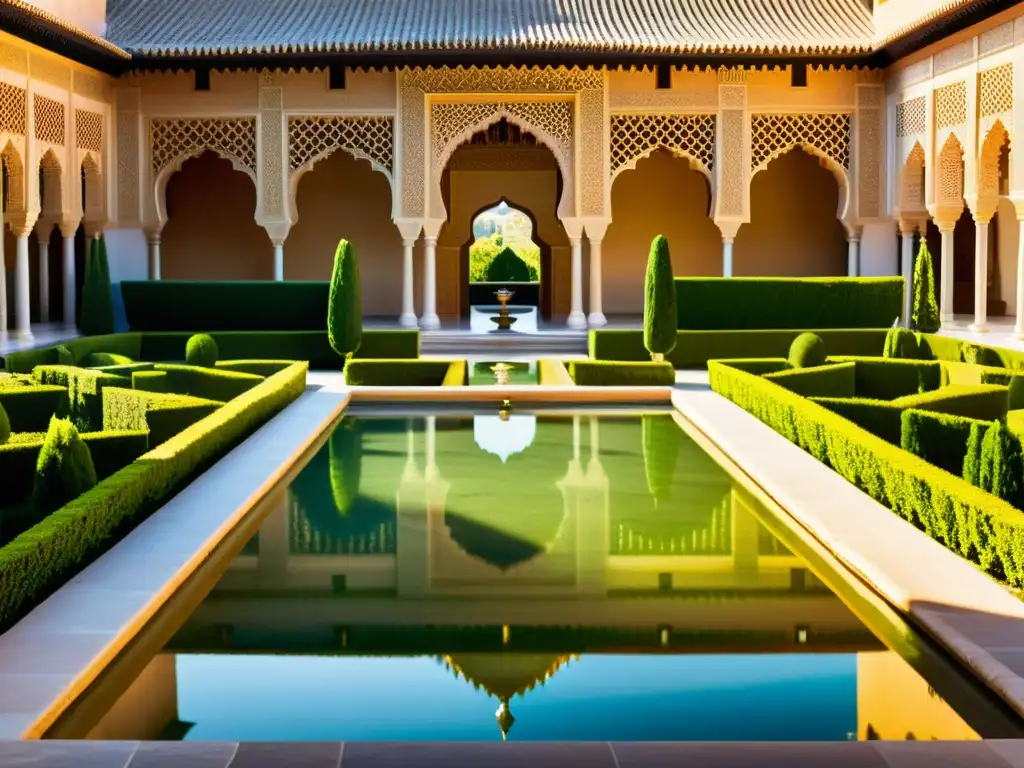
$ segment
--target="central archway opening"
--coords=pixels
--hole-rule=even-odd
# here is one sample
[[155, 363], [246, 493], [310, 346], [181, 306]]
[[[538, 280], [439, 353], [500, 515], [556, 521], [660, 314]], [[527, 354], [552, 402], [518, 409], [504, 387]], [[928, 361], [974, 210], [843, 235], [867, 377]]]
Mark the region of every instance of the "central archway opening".
[[[452, 154], [441, 177], [441, 193], [449, 217], [438, 238], [438, 313], [459, 316], [474, 326], [474, 316], [489, 330], [493, 325], [488, 318], [497, 309], [496, 291], [503, 286], [514, 292], [510, 304], [517, 316], [530, 315], [539, 322], [569, 311], [570, 244], [556, 213], [562, 194], [562, 177], [556, 158], [549, 149], [528, 132], [503, 119], [475, 134]], [[514, 329], [529, 328], [529, 322], [524, 318]]]

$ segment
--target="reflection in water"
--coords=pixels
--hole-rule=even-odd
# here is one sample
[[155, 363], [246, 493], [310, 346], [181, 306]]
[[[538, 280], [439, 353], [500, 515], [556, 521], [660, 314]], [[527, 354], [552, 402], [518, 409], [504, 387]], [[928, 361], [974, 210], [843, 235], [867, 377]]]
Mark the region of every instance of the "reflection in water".
[[904, 660], [886, 648], [798, 557], [761, 524], [764, 511], [664, 414], [643, 417], [515, 416], [508, 422], [469, 417], [347, 418], [292, 485], [214, 590], [89, 735], [98, 738], [373, 740], [454, 740], [508, 738], [527, 740], [843, 740], [853, 738], [976, 738], [975, 732]]

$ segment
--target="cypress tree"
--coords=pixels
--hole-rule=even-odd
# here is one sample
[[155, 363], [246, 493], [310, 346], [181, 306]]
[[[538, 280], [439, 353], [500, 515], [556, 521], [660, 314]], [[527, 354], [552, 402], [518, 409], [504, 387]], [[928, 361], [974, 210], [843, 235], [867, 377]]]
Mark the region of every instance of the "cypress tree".
[[931, 256], [926, 241], [922, 239], [914, 270], [913, 283], [913, 301], [912, 322], [915, 329], [920, 332], [927, 333], [934, 333], [939, 330], [940, 324], [938, 307], [935, 296], [934, 274]]
[[85, 335], [99, 335], [113, 333], [114, 329], [112, 295], [104, 241], [100, 238], [93, 238], [90, 243], [86, 261], [82, 293], [82, 303], [78, 325], [80, 331]]
[[644, 329], [644, 341], [645, 347], [655, 361], [662, 361], [665, 355], [673, 350], [677, 341], [677, 324], [676, 295], [668, 242], [662, 234], [653, 240], [650, 250], [645, 279]]
[[339, 355], [346, 359], [358, 349], [361, 343], [362, 329], [361, 301], [358, 268], [355, 252], [350, 243], [343, 239], [339, 243], [336, 251], [330, 287], [328, 314], [328, 335], [331, 346]]
[[361, 478], [362, 436], [358, 421], [349, 418], [342, 421], [329, 438], [329, 458], [331, 490], [337, 513], [342, 516], [347, 516], [352, 509], [359, 494]]
[[1022, 484], [1024, 472], [1024, 460], [1020, 441], [1007, 427], [1004, 423], [997, 421], [986, 430], [981, 446], [980, 487], [985, 490], [1019, 508], [1022, 504]]

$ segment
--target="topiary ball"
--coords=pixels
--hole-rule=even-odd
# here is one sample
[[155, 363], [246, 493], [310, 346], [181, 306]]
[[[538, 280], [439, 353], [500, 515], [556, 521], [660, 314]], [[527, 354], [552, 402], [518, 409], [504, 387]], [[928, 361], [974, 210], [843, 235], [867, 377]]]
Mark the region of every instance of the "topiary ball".
[[70, 420], [52, 417], [38, 457], [32, 495], [32, 503], [36, 510], [43, 514], [49, 514], [73, 500], [96, 485], [97, 478], [89, 447], [82, 441], [77, 429]]
[[195, 334], [187, 341], [185, 358], [189, 365], [204, 367], [214, 367], [218, 359], [219, 350], [215, 341], [209, 334]]
[[0, 407], [0, 444], [4, 444], [9, 440], [11, 433], [11, 428], [9, 418], [5, 410], [1, 404]]
[[802, 333], [791, 343], [788, 359], [792, 368], [805, 368], [823, 365], [827, 357], [824, 342], [820, 337], [812, 333]]

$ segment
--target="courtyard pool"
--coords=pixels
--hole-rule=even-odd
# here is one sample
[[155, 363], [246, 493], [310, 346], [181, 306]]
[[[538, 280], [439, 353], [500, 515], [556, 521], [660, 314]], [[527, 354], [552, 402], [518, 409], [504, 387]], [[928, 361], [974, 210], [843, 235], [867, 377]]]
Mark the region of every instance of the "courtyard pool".
[[177, 606], [147, 640], [153, 651], [126, 654], [48, 735], [62, 738], [329, 741], [418, 740], [703, 741], [1020, 738], [1020, 723], [796, 530], [771, 504], [723, 468], [664, 411], [481, 411], [352, 409], [263, 518], [255, 535], [216, 555], [190, 604]]

